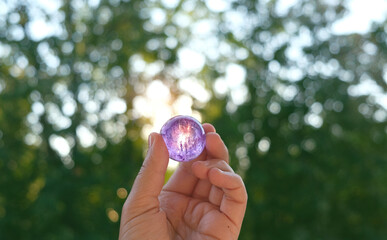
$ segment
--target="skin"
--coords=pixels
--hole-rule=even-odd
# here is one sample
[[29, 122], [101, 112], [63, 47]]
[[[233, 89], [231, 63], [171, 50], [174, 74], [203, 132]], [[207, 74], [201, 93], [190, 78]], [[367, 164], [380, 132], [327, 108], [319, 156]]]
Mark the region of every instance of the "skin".
[[141, 239], [145, 240], [149, 239], [173, 239], [178, 240], [185, 239], [220, 239], [225, 240], [237, 239], [239, 234], [245, 212], [247, 200], [247, 193], [241, 177], [235, 173], [228, 163], [229, 159], [228, 150], [213, 126], [209, 124], [203, 124], [206, 134], [206, 148], [198, 158], [189, 162], [182, 163], [164, 186], [165, 175], [169, 159], [168, 151], [160, 134], [154, 133], [150, 134], [148, 142], [149, 146], [148, 153], [145, 159], [122, 210], [119, 240]]

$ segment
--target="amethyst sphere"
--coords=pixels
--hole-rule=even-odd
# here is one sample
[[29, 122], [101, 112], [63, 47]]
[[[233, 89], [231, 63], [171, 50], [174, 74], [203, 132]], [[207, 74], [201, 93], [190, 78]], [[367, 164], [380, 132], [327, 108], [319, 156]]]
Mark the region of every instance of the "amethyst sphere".
[[161, 129], [160, 133], [162, 136], [169, 152], [169, 157], [174, 160], [182, 162], [186, 162], [194, 159], [200, 155], [203, 150], [205, 146], [206, 139], [204, 130], [200, 122], [193, 118], [189, 116], [175, 116], [166, 122]]

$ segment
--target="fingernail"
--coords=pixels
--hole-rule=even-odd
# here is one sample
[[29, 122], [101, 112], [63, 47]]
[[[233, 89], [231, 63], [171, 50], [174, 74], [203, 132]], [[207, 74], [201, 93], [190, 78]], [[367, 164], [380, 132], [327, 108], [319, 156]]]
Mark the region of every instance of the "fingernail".
[[148, 137], [148, 149], [149, 147], [150, 149], [153, 144], [153, 137], [151, 133]]

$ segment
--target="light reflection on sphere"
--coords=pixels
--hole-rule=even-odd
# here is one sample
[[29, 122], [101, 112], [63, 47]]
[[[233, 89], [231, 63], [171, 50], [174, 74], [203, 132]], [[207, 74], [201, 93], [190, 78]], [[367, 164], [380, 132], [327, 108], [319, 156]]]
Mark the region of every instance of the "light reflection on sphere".
[[204, 148], [206, 140], [205, 136], [205, 132], [200, 122], [193, 118], [189, 116], [177, 116], [170, 119], [165, 123], [160, 132], [165, 142], [169, 152], [169, 157], [174, 160], [182, 162], [186, 162], [194, 159], [200, 155]]

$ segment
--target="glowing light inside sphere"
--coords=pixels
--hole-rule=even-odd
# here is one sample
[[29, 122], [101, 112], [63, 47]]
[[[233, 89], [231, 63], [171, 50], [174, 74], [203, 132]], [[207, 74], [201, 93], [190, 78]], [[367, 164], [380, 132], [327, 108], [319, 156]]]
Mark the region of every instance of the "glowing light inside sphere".
[[200, 122], [193, 118], [189, 116], [177, 116], [168, 120], [162, 127], [160, 132], [165, 142], [169, 152], [169, 157], [174, 160], [182, 162], [186, 162], [194, 159], [200, 155], [204, 148], [206, 140], [205, 136], [205, 132]]

